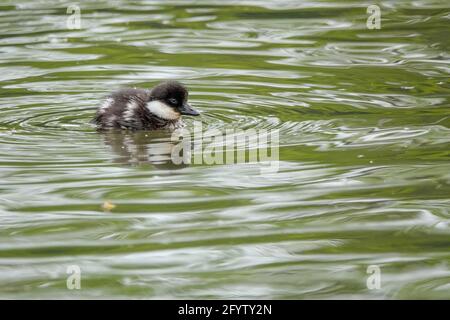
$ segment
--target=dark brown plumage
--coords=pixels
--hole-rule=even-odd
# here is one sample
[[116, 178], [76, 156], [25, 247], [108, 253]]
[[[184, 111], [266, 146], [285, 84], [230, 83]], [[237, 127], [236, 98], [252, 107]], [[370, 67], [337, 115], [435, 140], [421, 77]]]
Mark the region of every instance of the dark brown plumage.
[[200, 114], [187, 103], [188, 97], [188, 91], [184, 86], [175, 81], [170, 81], [159, 84], [151, 90], [126, 88], [115, 92], [108, 96], [99, 108], [92, 122], [96, 125], [98, 130], [119, 129], [142, 130], [175, 129], [182, 126], [181, 115], [198, 115]]

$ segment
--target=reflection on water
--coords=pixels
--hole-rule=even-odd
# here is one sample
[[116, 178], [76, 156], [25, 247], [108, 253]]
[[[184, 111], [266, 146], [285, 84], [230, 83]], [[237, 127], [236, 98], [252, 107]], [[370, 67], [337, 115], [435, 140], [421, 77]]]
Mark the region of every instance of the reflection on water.
[[104, 139], [105, 145], [109, 147], [112, 152], [113, 159], [112, 160], [114, 163], [136, 165], [151, 164], [157, 168], [174, 169], [185, 167], [182, 165], [179, 166], [173, 163], [171, 156], [173, 149], [178, 142], [171, 142], [171, 136], [169, 133], [149, 132], [130, 132], [115, 131], [111, 132], [105, 132], [101, 133]]
[[[0, 297], [9, 298], [343, 298], [450, 298], [449, 238], [450, 146], [448, 24], [450, 8], [445, 2], [431, 0], [382, 2], [381, 30], [367, 30], [365, 3], [334, 1], [144, 1], [81, 1], [82, 29], [73, 31], [66, 28], [66, 7], [58, 1], [3, 1], [0, 5], [0, 265]], [[174, 165], [169, 157], [175, 145], [168, 132], [98, 133], [89, 123], [101, 99], [111, 90], [125, 86], [149, 88], [165, 78], [183, 81], [190, 89], [190, 102], [201, 110], [203, 130], [279, 130], [279, 171], [262, 174], [256, 164]], [[82, 273], [82, 290], [66, 289], [66, 267], [78, 264]], [[370, 290], [366, 285], [368, 267], [375, 264], [381, 271], [381, 289]], [[114, 205], [108, 212], [101, 208], [106, 199]], [[189, 130], [194, 124], [186, 119]]]

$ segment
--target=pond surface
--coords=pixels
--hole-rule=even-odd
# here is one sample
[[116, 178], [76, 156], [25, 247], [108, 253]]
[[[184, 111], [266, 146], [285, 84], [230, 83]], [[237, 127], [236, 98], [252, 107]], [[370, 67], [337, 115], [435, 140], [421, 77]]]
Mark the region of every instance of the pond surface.
[[[449, 31], [450, 5], [445, 1], [381, 1], [381, 29], [367, 29], [367, 4], [357, 1], [77, 1], [81, 9], [81, 29], [67, 29], [68, 1], [1, 1], [0, 12], [0, 298], [168, 298], [333, 299], [364, 298], [375, 299], [450, 298], [450, 184]], [[172, 138], [168, 132], [98, 134], [89, 122], [103, 97], [113, 89], [127, 86], [149, 88], [164, 79], [177, 79], [190, 87], [190, 102], [200, 110], [203, 129], [270, 129], [279, 131], [279, 171], [261, 174], [257, 163], [173, 166], [167, 161]], [[68, 290], [66, 285], [68, 266], [78, 266], [81, 271], [81, 290]], [[381, 275], [380, 289], [366, 286], [369, 276]], [[191, 118], [186, 120], [188, 129], [194, 125]]]

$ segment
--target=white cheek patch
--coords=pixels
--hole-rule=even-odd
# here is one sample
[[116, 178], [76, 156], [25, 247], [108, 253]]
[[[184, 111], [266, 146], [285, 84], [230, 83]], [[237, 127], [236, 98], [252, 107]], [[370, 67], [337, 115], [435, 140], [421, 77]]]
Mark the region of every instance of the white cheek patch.
[[152, 101], [148, 102], [146, 106], [151, 113], [163, 119], [168, 120], [175, 120], [180, 118], [181, 114], [176, 111], [172, 108], [164, 103], [160, 101], [154, 100], [156, 101]]

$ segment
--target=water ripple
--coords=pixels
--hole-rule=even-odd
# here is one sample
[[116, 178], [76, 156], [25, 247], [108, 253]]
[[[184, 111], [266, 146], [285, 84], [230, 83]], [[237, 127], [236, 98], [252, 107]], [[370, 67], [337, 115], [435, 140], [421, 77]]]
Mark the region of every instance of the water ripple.
[[[157, 1], [82, 1], [82, 29], [67, 30], [65, 4], [43, 0], [2, 3], [0, 13], [0, 181], [0, 296], [4, 298], [291, 298], [448, 298], [448, 256], [450, 168], [448, 162], [450, 141], [448, 43], [445, 30], [449, 9], [442, 1], [426, 0], [382, 3], [382, 29], [366, 30], [366, 5], [333, 1]], [[126, 86], [149, 88], [164, 79], [178, 79], [190, 87], [190, 102], [201, 111], [202, 132], [233, 130], [279, 130], [279, 172], [262, 174], [260, 163], [174, 166], [169, 155], [175, 146], [168, 132], [97, 133], [89, 122], [102, 98], [113, 89]], [[69, 292], [65, 287], [67, 265], [79, 264], [83, 273], [83, 291]], [[382, 290], [368, 290], [365, 285], [368, 265], [379, 265], [383, 273]], [[188, 130], [194, 127], [193, 119], [186, 119]]]

